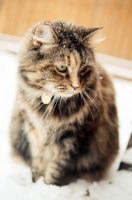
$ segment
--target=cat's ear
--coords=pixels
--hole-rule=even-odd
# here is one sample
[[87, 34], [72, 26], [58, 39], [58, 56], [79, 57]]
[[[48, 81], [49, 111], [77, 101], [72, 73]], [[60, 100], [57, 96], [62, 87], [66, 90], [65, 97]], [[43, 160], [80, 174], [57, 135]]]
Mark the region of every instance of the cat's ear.
[[97, 33], [99, 30], [103, 28], [104, 27], [98, 27], [100, 28], [95, 28], [87, 29], [87, 31], [85, 31], [85, 35], [83, 39], [83, 42], [86, 44], [92, 45], [92, 44], [101, 42], [102, 41], [106, 38], [104, 37], [100, 34]]
[[49, 48], [53, 47], [57, 45], [57, 37], [51, 27], [47, 25], [40, 25], [36, 28], [35, 33], [33, 39], [33, 45], [34, 45], [39, 48], [39, 47], [43, 45], [46, 47], [44, 48]]

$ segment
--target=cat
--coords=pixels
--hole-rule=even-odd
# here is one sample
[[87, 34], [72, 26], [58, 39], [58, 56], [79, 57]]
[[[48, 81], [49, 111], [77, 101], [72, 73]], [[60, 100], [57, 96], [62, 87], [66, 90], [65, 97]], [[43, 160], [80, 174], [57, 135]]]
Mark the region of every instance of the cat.
[[30, 167], [32, 172], [33, 181], [37, 181], [42, 176], [46, 184], [64, 185], [81, 178], [87, 179], [89, 181], [97, 181], [103, 178], [117, 156], [119, 148], [118, 123], [117, 109], [115, 102], [115, 91], [110, 77], [107, 73], [96, 60], [92, 40], [93, 37], [100, 28], [86, 28], [71, 22], [57, 21], [52, 22], [48, 21], [42, 21], [30, 28], [23, 39], [18, 57], [18, 79], [16, 99], [13, 110], [10, 128], [10, 140], [13, 154], [21, 156]]

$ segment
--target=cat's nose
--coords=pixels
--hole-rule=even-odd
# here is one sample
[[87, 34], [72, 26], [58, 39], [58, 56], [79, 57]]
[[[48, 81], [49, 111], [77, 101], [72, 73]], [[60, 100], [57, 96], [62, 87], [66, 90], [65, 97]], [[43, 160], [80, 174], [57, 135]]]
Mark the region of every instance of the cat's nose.
[[75, 91], [76, 90], [81, 86], [79, 85], [71, 85]]

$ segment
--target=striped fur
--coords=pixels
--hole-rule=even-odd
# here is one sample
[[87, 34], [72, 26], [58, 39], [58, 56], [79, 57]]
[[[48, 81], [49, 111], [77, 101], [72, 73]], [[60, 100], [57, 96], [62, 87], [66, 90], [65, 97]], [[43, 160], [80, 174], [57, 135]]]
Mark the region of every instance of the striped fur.
[[[30, 165], [32, 172], [34, 181], [43, 175], [45, 183], [49, 184], [64, 185], [80, 177], [87, 178], [90, 182], [101, 179], [113, 162], [118, 152], [118, 121], [115, 100], [115, 92], [109, 76], [101, 66], [96, 61], [91, 43], [92, 37], [100, 28], [88, 29], [77, 25], [73, 23], [57, 21], [58, 22], [41, 22], [29, 29], [23, 41], [19, 55], [18, 82], [18, 87], [10, 129], [10, 138], [14, 153], [22, 156], [26, 162]], [[52, 96], [50, 104], [44, 104], [41, 100], [42, 95], [48, 91]], [[65, 71], [60, 71], [60, 67], [64, 67]]]

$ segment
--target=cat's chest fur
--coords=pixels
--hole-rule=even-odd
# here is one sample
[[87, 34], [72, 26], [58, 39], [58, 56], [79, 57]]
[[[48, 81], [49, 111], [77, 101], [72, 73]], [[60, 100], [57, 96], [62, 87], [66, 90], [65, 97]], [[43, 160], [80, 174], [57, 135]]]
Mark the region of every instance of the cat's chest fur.
[[[79, 129], [83, 129], [84, 127], [84, 122], [87, 114], [87, 117], [89, 113], [85, 105], [80, 109], [79, 109], [77, 113], [72, 113], [71, 116], [65, 117], [67, 116], [63, 116], [64, 109], [67, 109], [68, 106], [65, 105], [65, 108], [62, 109], [61, 114], [58, 109], [57, 111], [57, 115], [54, 116], [54, 113], [51, 117], [50, 114], [52, 113], [47, 113], [47, 115], [43, 116], [45, 112], [47, 107], [43, 111], [37, 111], [33, 109], [34, 105], [29, 102], [27, 102], [24, 100], [20, 103], [21, 105], [21, 109], [24, 110], [23, 116], [24, 115], [25, 122], [27, 125], [27, 133], [30, 130], [29, 138], [31, 138], [42, 144], [50, 143], [54, 143], [58, 140], [56, 139], [64, 136], [62, 135], [66, 133], [65, 132], [71, 130], [69, 131], [76, 132], [76, 134], [77, 136], [78, 132], [77, 134], [78, 130], [79, 132], [78, 128], [79, 126]], [[86, 129], [88, 128], [86, 127], [84, 128]]]

